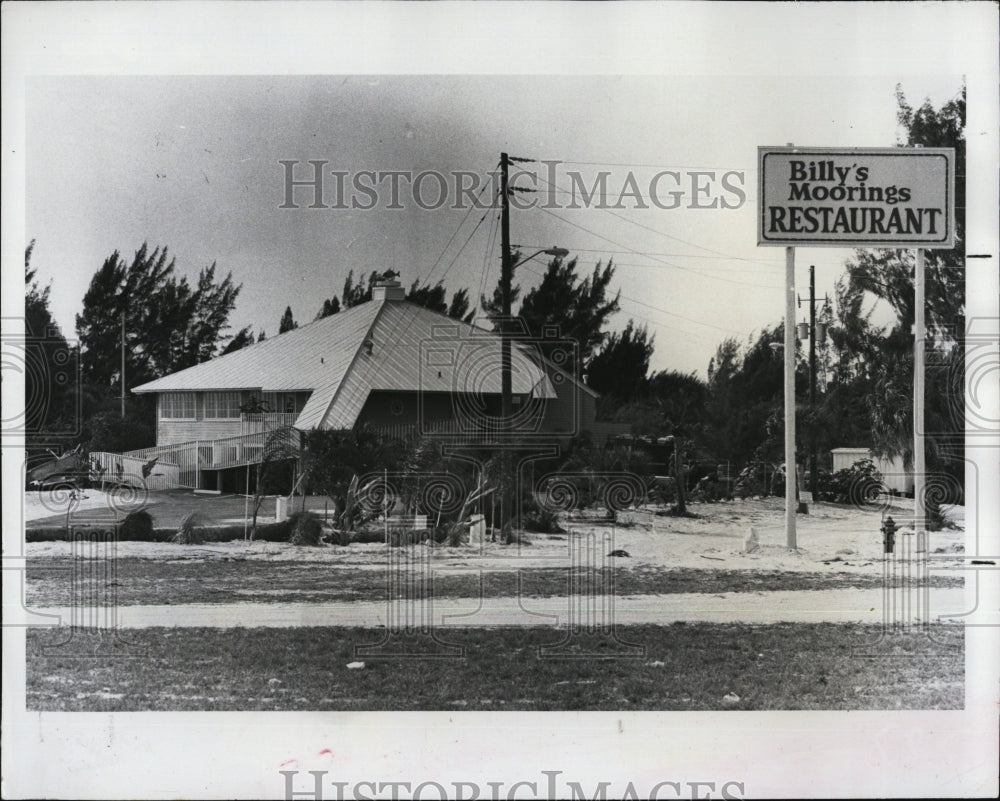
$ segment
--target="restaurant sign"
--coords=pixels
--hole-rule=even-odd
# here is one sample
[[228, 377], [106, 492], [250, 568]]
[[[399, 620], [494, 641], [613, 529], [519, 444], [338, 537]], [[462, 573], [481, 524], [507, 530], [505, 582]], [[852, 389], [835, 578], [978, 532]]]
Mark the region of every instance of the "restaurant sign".
[[782, 246], [878, 247], [897, 248], [950, 248], [954, 246], [955, 172], [953, 148], [830, 148], [758, 147], [758, 245]]

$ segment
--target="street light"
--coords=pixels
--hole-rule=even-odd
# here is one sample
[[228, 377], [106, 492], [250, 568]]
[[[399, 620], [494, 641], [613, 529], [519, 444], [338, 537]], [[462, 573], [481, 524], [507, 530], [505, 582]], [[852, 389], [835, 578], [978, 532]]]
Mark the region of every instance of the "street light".
[[512, 269], [516, 269], [516, 267], [527, 262], [540, 255], [546, 255], [561, 258], [565, 258], [569, 253], [568, 249], [557, 247], [551, 247], [553, 248], [542, 249], [537, 251], [526, 258], [520, 259], [512, 265]]

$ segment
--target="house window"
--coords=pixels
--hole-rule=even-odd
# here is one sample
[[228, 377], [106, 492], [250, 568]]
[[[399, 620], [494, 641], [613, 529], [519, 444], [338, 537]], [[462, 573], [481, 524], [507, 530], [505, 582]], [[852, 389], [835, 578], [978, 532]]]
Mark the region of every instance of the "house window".
[[241, 397], [239, 392], [211, 392], [205, 394], [204, 403], [204, 418], [209, 419], [228, 419], [239, 418], [240, 414]]
[[278, 413], [300, 413], [305, 405], [307, 395], [303, 393], [289, 392], [267, 392], [263, 394], [263, 400], [268, 411]]
[[160, 419], [180, 419], [191, 420], [196, 419], [196, 393], [161, 393], [159, 401]]

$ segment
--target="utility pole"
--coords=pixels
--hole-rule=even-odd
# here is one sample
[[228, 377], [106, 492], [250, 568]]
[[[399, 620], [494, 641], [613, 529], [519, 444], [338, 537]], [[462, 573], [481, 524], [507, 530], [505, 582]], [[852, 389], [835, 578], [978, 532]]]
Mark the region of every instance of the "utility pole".
[[[500, 323], [501, 345], [501, 430], [505, 442], [514, 431], [512, 388], [512, 317], [511, 300], [514, 263], [510, 238], [510, 195], [515, 192], [534, 192], [529, 188], [509, 185], [509, 168], [511, 162], [532, 162], [530, 158], [511, 157], [503, 151], [500, 158], [501, 180], [501, 316]], [[513, 489], [514, 483], [510, 468], [511, 456], [509, 448], [502, 445], [501, 458], [501, 514], [503, 538], [507, 542], [513, 519]], [[552, 246], [538, 251], [525, 258], [521, 258], [518, 263], [522, 264], [542, 254], [563, 258], [568, 255], [568, 249]]]
[[913, 461], [914, 477], [914, 531], [917, 536], [917, 552], [926, 549], [926, 520], [927, 510], [925, 501], [926, 469], [924, 422], [925, 392], [925, 341], [926, 333], [925, 310], [925, 261], [923, 248], [917, 248], [915, 262], [914, 285], [915, 294], [914, 347], [913, 435], [914, 443]]
[[817, 502], [818, 492], [817, 461], [815, 423], [816, 377], [816, 325], [815, 302], [815, 265], [810, 265], [810, 339], [809, 362], [809, 405], [811, 416], [811, 422], [809, 436], [810, 462], [810, 491], [813, 503]]
[[[818, 480], [815, 413], [817, 387], [816, 348], [817, 342], [825, 344], [827, 328], [825, 323], [817, 324], [816, 319], [815, 272], [815, 266], [811, 264], [810, 269], [809, 314], [809, 322], [798, 324], [799, 338], [809, 337], [809, 407], [813, 417], [813, 422], [808, 433], [810, 481], [810, 489], [815, 503], [818, 493]], [[824, 304], [829, 304], [829, 296], [824, 299]], [[804, 302], [800, 296], [799, 306]]]
[[121, 317], [121, 418], [125, 419], [125, 312], [122, 310]]
[[[512, 411], [512, 364], [510, 330], [512, 279], [513, 270], [510, 237], [509, 180], [509, 155], [503, 151], [500, 158], [501, 180], [501, 327], [501, 429], [504, 440], [509, 431]], [[501, 455], [500, 497], [501, 529], [501, 540], [506, 542], [512, 523], [511, 518], [509, 452], [504, 448]], [[507, 444], [501, 441], [502, 448]]]
[[510, 238], [509, 189], [509, 155], [503, 151], [500, 158], [501, 180], [501, 248], [502, 252], [501, 279], [501, 404], [502, 427], [506, 431], [508, 426], [512, 409], [512, 377], [511, 346], [509, 324], [511, 313], [512, 258]]

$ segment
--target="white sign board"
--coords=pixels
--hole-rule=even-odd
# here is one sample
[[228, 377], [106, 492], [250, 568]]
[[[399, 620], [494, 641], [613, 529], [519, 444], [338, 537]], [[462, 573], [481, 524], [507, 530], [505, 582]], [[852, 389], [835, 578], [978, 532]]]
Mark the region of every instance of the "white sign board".
[[955, 229], [954, 217], [955, 195], [954, 149], [946, 148], [828, 148], [758, 147], [758, 245], [793, 246], [953, 248]]

